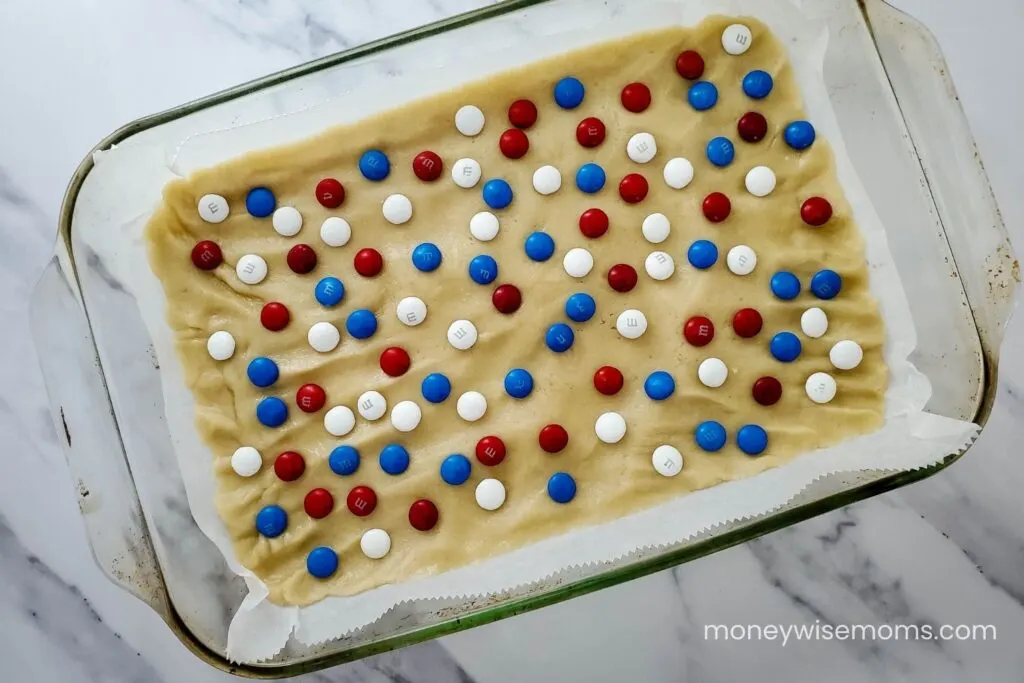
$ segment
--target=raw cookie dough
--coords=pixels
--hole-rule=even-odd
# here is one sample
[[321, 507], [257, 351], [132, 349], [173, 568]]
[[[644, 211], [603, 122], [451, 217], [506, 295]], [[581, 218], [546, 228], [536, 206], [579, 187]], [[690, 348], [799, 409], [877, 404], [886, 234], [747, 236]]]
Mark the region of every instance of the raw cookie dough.
[[[802, 454], [881, 427], [888, 376], [882, 353], [884, 334], [878, 307], [869, 292], [862, 240], [837, 181], [830, 149], [822, 138], [806, 151], [794, 152], [781, 139], [786, 123], [802, 117], [800, 96], [783, 48], [756, 19], [741, 19], [753, 32], [752, 47], [739, 57], [723, 52], [721, 32], [737, 20], [713, 17], [694, 29], [670, 28], [588, 48], [508, 72], [285, 147], [263, 150], [171, 183], [147, 230], [152, 268], [162, 281], [187, 384], [195, 395], [197, 428], [214, 456], [218, 507], [240, 562], [267, 584], [274, 603], [299, 605], [445, 571], [548, 537], [630, 514], [676, 496], [761, 472]], [[412, 399], [422, 408], [422, 423], [411, 433], [398, 433], [386, 418], [372, 423], [359, 417], [351, 434], [338, 439], [325, 432], [322, 414], [335, 405], [355, 406], [359, 394], [380, 391], [390, 406]], [[698, 49], [719, 92], [718, 106], [699, 113], [687, 104], [688, 82], [675, 73], [675, 58], [684, 49]], [[511, 102], [531, 98], [540, 112], [523, 159], [505, 159], [497, 147]], [[472, 238], [469, 219], [487, 208], [480, 197], [484, 180], [507, 179], [516, 194], [510, 207], [496, 212], [501, 230], [491, 242]], [[295, 206], [303, 220], [294, 238], [277, 234], [270, 218], [256, 219], [245, 211], [245, 193], [257, 185], [272, 188], [279, 206]], [[598, 313], [587, 323], [572, 323], [576, 344], [564, 354], [545, 347], [545, 330], [566, 319], [564, 301], [575, 291], [594, 296]], [[253, 522], [259, 509], [275, 503], [288, 512], [288, 529], [274, 540], [258, 536]], [[730, 438], [721, 452], [705, 453], [694, 445], [694, 427], [707, 419], [725, 424]], [[744, 455], [735, 445], [736, 431], [747, 422], [761, 424], [769, 434], [769, 448], [757, 458]], [[828, 359], [830, 346], [842, 339], [857, 340], [865, 354], [857, 370], [836, 372]], [[254, 409], [262, 396], [280, 396], [289, 406], [289, 420], [276, 430], [258, 424]], [[553, 84], [571, 74], [586, 85], [585, 101], [575, 110], [562, 110], [552, 99]], [[338, 571], [328, 580], [307, 574], [306, 555], [316, 546], [331, 546], [341, 558]], [[385, 182], [367, 182], [356, 168], [362, 151], [383, 149], [393, 166]], [[839, 382], [837, 398], [820, 406], [806, 396], [804, 382], [813, 372], [831, 372]], [[821, 302], [808, 292], [809, 276], [824, 267], [843, 275], [842, 294]], [[804, 352], [788, 365], [772, 359], [767, 342], [782, 329], [798, 333]], [[359, 341], [343, 330], [345, 317], [358, 307], [375, 311], [380, 327], [372, 338]], [[246, 378], [246, 365], [257, 355], [275, 359], [281, 376], [272, 387], [258, 390]], [[800, 203], [814, 194], [830, 199], [836, 214], [822, 229], [801, 222]], [[794, 302], [778, 301], [769, 292], [770, 275], [781, 269], [796, 272], [805, 288]], [[386, 475], [376, 461], [381, 448], [392, 441], [408, 448], [412, 464], [401, 476]], [[735, 123], [746, 111], [760, 111], [769, 121], [768, 137], [755, 145], [739, 140]], [[714, 342], [700, 349], [684, 342], [681, 327], [693, 315], [708, 316], [716, 327]], [[614, 446], [597, 441], [595, 418], [612, 410], [627, 418], [627, 435]], [[355, 445], [363, 459], [358, 471], [347, 477], [331, 473], [327, 455], [339, 444]], [[584, 162], [598, 162], [608, 174], [606, 187], [594, 196], [577, 191], [574, 173]], [[488, 434], [502, 437], [509, 453], [501, 464], [486, 468], [473, 457], [475, 443]], [[193, 267], [189, 253], [198, 240], [215, 240], [223, 250], [224, 263], [210, 272]], [[643, 113], [629, 113], [620, 102], [620, 88], [636, 80], [649, 85], [654, 103]], [[422, 399], [419, 382], [430, 372], [444, 372], [452, 381], [451, 397], [436, 406]], [[472, 460], [471, 478], [461, 486], [447, 485], [439, 476], [440, 463], [453, 452]], [[650, 328], [637, 340], [624, 339], [614, 329], [617, 315], [630, 307], [645, 312]], [[753, 339], [739, 339], [731, 328], [732, 315], [745, 306], [760, 310], [765, 328]], [[420, 497], [437, 503], [441, 521], [428, 533], [410, 527], [408, 509]], [[270, 274], [257, 286], [240, 283], [234, 265], [244, 253], [263, 256]], [[474, 489], [486, 477], [504, 482], [508, 500], [495, 512], [480, 509]], [[587, 247], [596, 262], [588, 277], [575, 281], [564, 272], [561, 259], [573, 247]], [[584, 117], [599, 116], [608, 128], [605, 142], [590, 150], [576, 143], [575, 128]], [[736, 143], [736, 160], [725, 169], [714, 168], [704, 155], [707, 141], [723, 134]], [[297, 481], [283, 482], [274, 474], [273, 459], [287, 449], [303, 454], [307, 469]], [[446, 168], [436, 182], [422, 182], [413, 175], [412, 159], [424, 149], [441, 155]], [[306, 341], [307, 330], [321, 320], [343, 331], [335, 350], [318, 354]], [[384, 376], [377, 359], [388, 345], [408, 350], [412, 368], [398, 379]], [[600, 239], [585, 239], [578, 227], [579, 214], [595, 206], [608, 213], [612, 227]], [[784, 388], [780, 403], [764, 408], [751, 398], [751, 385], [764, 374], [780, 378]], [[628, 206], [618, 195], [618, 183], [626, 173], [643, 173], [651, 188], [644, 202]], [[698, 238], [716, 242], [720, 260], [706, 272], [689, 266], [686, 249]], [[528, 368], [536, 386], [528, 399], [512, 399], [503, 390], [503, 376], [512, 368]], [[775, 88], [766, 99], [753, 101], [741, 90], [742, 77], [755, 68], [773, 74]], [[491, 292], [502, 282], [520, 287], [523, 305], [514, 315], [500, 315], [492, 307]], [[677, 382], [674, 396], [656, 403], [643, 392], [644, 379], [655, 370], [669, 371]], [[621, 368], [626, 384], [617, 396], [603, 396], [592, 386], [594, 371], [605, 364]], [[313, 246], [319, 260], [312, 273], [297, 276], [285, 263], [287, 250], [299, 242]], [[479, 161], [484, 179], [472, 190], [455, 186], [448, 169], [462, 157]], [[557, 470], [572, 474], [579, 490], [569, 504], [554, 503], [546, 493], [547, 480]], [[344, 502], [355, 485], [372, 486], [380, 501], [371, 516], [355, 517]], [[355, 274], [352, 256], [363, 247], [375, 247], [386, 259], [382, 274], [370, 279]], [[306, 415], [294, 405], [299, 385], [319, 383], [329, 397], [323, 411]], [[410, 261], [411, 249], [426, 240], [439, 245], [444, 261], [435, 272], [419, 272]], [[652, 468], [652, 451], [664, 443], [681, 450], [684, 469], [672, 478]], [[344, 302], [325, 309], [312, 298], [315, 284], [329, 274], [345, 283]], [[658, 154], [646, 165], [629, 161], [626, 141], [642, 130], [655, 136]], [[774, 170], [778, 186], [761, 199], [745, 191], [745, 174], [761, 164]], [[246, 479], [233, 472], [230, 460], [240, 446], [254, 446], [263, 456], [262, 470]], [[336, 210], [318, 205], [313, 188], [327, 176], [343, 181], [347, 198]], [[454, 350], [445, 335], [458, 318], [475, 322], [480, 338], [469, 351]], [[453, 117], [467, 103], [483, 110], [487, 124], [476, 138], [459, 134]], [[396, 304], [405, 297], [418, 296], [429, 306], [425, 322], [410, 328], [396, 319]], [[489, 402], [485, 417], [470, 424], [456, 414], [457, 397], [473, 389]], [[555, 237], [555, 255], [543, 263], [524, 254], [524, 238], [539, 229]], [[480, 253], [496, 258], [500, 277], [487, 287], [467, 276], [468, 261]], [[332, 215], [350, 223], [352, 236], [345, 246], [329, 247], [319, 238], [320, 225]], [[715, 190], [732, 199], [731, 217], [714, 225], [701, 214], [701, 200]], [[724, 257], [740, 243], [757, 252], [756, 270], [742, 277], [729, 272]], [[680, 156], [696, 169], [686, 189], [671, 189], [662, 178], [665, 163]], [[412, 220], [394, 226], [382, 216], [382, 202], [396, 192], [412, 200]], [[260, 326], [260, 309], [270, 300], [287, 304], [292, 320], [281, 333]], [[303, 512], [303, 497], [318, 486], [334, 494], [334, 510], [322, 520]], [[672, 255], [677, 268], [671, 278], [656, 282], [644, 272], [645, 258], [655, 249]], [[208, 193], [226, 197], [231, 215], [215, 225], [201, 219], [196, 203]], [[392, 541], [388, 556], [371, 560], [359, 550], [363, 533], [384, 528]], [[721, 358], [731, 371], [721, 388], [706, 388], [696, 369], [708, 357]], [[537, 446], [540, 428], [555, 421], [567, 429], [568, 446], [555, 455]], [[616, 263], [631, 264], [640, 282], [626, 294], [611, 290], [605, 273]], [[216, 330], [230, 331], [238, 345], [231, 359], [216, 362], [207, 351], [207, 338]], [[562, 171], [562, 188], [548, 197], [533, 190], [533, 173], [549, 163]], [[827, 311], [827, 334], [815, 340], [801, 334], [801, 314], [813, 305]], [[644, 218], [656, 212], [669, 217], [671, 234], [655, 247], [642, 237]]]

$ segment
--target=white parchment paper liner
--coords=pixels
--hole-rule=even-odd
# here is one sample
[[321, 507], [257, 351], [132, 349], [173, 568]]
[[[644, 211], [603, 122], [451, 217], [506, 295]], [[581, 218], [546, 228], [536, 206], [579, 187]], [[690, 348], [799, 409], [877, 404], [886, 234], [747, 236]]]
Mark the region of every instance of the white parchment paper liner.
[[[382, 81], [379, 88], [363, 88], [302, 111], [235, 128], [196, 133], [172, 150], [138, 146], [97, 154], [95, 175], [121, 195], [110, 224], [118, 226], [122, 239], [103, 254], [109, 267], [129, 285], [152, 337], [161, 368], [166, 417], [194, 518], [201, 529], [221, 549], [233, 572], [245, 577], [249, 592], [228, 628], [228, 656], [234, 661], [253, 662], [274, 657], [293, 636], [308, 646], [335, 638], [374, 621], [400, 602], [438, 598], [467, 598], [501, 592], [549, 578], [567, 570], [623, 558], [639, 550], [677, 544], [719, 524], [765, 514], [779, 508], [820, 477], [828, 474], [872, 470], [908, 470], [932, 464], [970, 443], [978, 426], [922, 412], [932, 392], [928, 381], [907, 359], [917, 344], [908, 302], [888, 249], [885, 232], [849, 160], [827, 94], [822, 69], [828, 38], [826, 29], [801, 17], [796, 0], [695, 0], [685, 2], [639, 0], [634, 11], [590, 21], [585, 12], [551, 27], [548, 35], [512, 30], [485, 47], [473, 46], [472, 60], [456, 54], [437, 56], [437, 64], [418, 63]], [[798, 457], [788, 464], [749, 478], [699, 491], [620, 520], [551, 538], [508, 554], [442, 574], [378, 588], [350, 597], [332, 597], [305, 608], [275, 606], [267, 600], [267, 587], [236, 561], [228, 534], [213, 504], [216, 486], [211, 465], [213, 455], [195, 430], [193, 396], [185, 386], [171, 331], [166, 324], [164, 291], [148, 267], [142, 233], [166, 181], [256, 149], [301, 140], [330, 126], [354, 120], [513, 66], [505, 48], [534, 60], [643, 30], [674, 25], [694, 25], [709, 14], [750, 15], [764, 21], [787, 47], [810, 119], [834, 150], [839, 178], [865, 238], [871, 289], [879, 301], [887, 329], [885, 356], [892, 375], [886, 398], [886, 423], [880, 431]]]

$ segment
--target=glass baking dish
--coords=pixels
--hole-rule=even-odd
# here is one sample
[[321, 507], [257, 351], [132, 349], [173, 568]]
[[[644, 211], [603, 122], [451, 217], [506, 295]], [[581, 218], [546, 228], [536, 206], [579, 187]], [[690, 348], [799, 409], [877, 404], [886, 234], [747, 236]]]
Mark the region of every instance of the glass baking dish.
[[[912, 472], [877, 472], [824, 478], [776, 513], [722, 527], [680, 545], [519, 590], [472, 601], [403, 605], [364, 629], [313, 649], [291, 644], [276, 658], [259, 666], [234, 666], [224, 658], [228, 624], [245, 593], [245, 586], [192, 520], [162, 412], [159, 367], [134, 301], [79, 236], [85, 226], [100, 230], [112, 215], [92, 191], [106, 181], [89, 155], [75, 172], [63, 203], [55, 255], [32, 295], [32, 325], [58, 430], [62, 436], [95, 559], [111, 579], [153, 607], [188, 648], [214, 666], [250, 677], [284, 677], [349, 661], [514, 615], [683, 563], [822, 513], [932, 475], [963, 454], [951, 454], [942, 465]], [[821, 0], [802, 8], [805, 13], [828, 24], [831, 36], [825, 64], [825, 78], [851, 158], [889, 234], [891, 249], [911, 304], [919, 342], [913, 360], [934, 386], [930, 412], [985, 424], [993, 400], [1000, 345], [1020, 273], [942, 57], [932, 36], [918, 23], [879, 0]], [[99, 142], [94, 153], [119, 147], [163, 164], [165, 151], [194, 133], [257, 121], [308, 106], [371, 81], [379, 82], [403, 63], [428, 61], [467, 47], [510, 44], [518, 33], [553, 25], [570, 27], [586, 15], [632, 12], [649, 0], [509, 0], [287, 70], [131, 123]]]

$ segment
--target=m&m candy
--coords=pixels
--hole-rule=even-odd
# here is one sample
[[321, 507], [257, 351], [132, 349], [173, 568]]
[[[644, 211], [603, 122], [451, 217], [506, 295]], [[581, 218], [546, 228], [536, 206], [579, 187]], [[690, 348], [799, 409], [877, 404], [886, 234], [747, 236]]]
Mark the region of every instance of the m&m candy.
[[288, 413], [287, 406], [284, 401], [277, 397], [265, 397], [257, 404], [256, 413], [257, 419], [262, 425], [273, 428], [282, 425], [287, 419]]
[[463, 484], [468, 480], [471, 474], [471, 462], [466, 456], [459, 454], [453, 454], [446, 457], [442, 462], [440, 469], [440, 475], [443, 481], [450, 485], [457, 486]]
[[648, 183], [645, 177], [638, 173], [632, 173], [625, 176], [619, 184], [619, 190], [620, 196], [626, 203], [633, 204], [639, 203], [645, 199], [648, 193], [649, 188]]
[[773, 357], [781, 362], [788, 363], [794, 361], [800, 356], [802, 349], [800, 341], [796, 335], [787, 331], [775, 334], [770, 342], [770, 351]]
[[699, 424], [695, 431], [695, 440], [697, 445], [703, 450], [710, 452], [717, 452], [723, 448], [727, 439], [727, 433], [725, 427], [717, 421], [704, 421]]
[[291, 482], [300, 478], [305, 470], [305, 462], [303, 457], [299, 453], [292, 451], [286, 451], [279, 454], [274, 462], [274, 470], [277, 477], [281, 480], [287, 482]]
[[574, 334], [572, 328], [563, 323], [556, 323], [549, 328], [545, 336], [545, 342], [549, 349], [557, 353], [561, 353], [570, 349], [574, 342]]
[[555, 241], [548, 233], [537, 231], [530, 234], [524, 242], [524, 249], [527, 256], [532, 260], [538, 262], [544, 262], [551, 258], [555, 250]]
[[757, 403], [764, 406], [770, 406], [775, 404], [781, 399], [782, 391], [782, 386], [780, 381], [774, 377], [770, 376], [764, 376], [755, 381], [752, 387], [752, 396]]
[[345, 289], [343, 283], [336, 277], [330, 276], [321, 279], [317, 284], [314, 290], [314, 296], [317, 302], [326, 307], [332, 307], [337, 305], [343, 300], [345, 293]]
[[608, 231], [609, 225], [609, 219], [607, 214], [602, 210], [598, 208], [592, 208], [583, 212], [580, 217], [579, 222], [580, 232], [586, 237], [592, 239], [596, 239], [602, 236]]
[[670, 397], [675, 392], [675, 383], [674, 379], [668, 372], [662, 371], [657, 371], [650, 374], [645, 381], [644, 386], [645, 392], [650, 399], [657, 401], [661, 401]]
[[517, 368], [509, 371], [506, 375], [504, 381], [504, 387], [507, 394], [513, 398], [522, 399], [528, 397], [533, 390], [534, 384], [531, 374], [526, 370], [521, 368]]
[[485, 183], [482, 190], [482, 196], [485, 203], [492, 209], [503, 209], [509, 206], [513, 200], [513, 192], [511, 187], [508, 182], [502, 179], [492, 179]]
[[516, 286], [509, 284], [504, 284], [497, 287], [492, 294], [492, 304], [497, 311], [506, 315], [514, 313], [520, 308], [522, 301], [522, 296], [520, 291]]
[[412, 527], [420, 531], [429, 531], [435, 527], [439, 518], [439, 512], [437, 507], [432, 501], [425, 499], [419, 499], [410, 506], [408, 517], [409, 522]]
[[648, 254], [645, 260], [645, 270], [652, 279], [659, 281], [667, 280], [674, 273], [675, 267], [674, 260], [668, 253], [660, 251], [655, 251]]
[[553, 91], [553, 96], [555, 101], [558, 106], [564, 109], [575, 109], [582, 103], [585, 95], [585, 89], [583, 83], [575, 77], [564, 77], [555, 84]]
[[499, 148], [501, 152], [506, 158], [513, 159], [519, 159], [526, 155], [529, 148], [529, 140], [526, 134], [518, 128], [511, 128], [502, 133], [499, 139]]
[[352, 513], [357, 516], [366, 516], [372, 513], [376, 506], [377, 502], [377, 496], [373, 489], [367, 486], [360, 485], [353, 488], [348, 494], [346, 500], [347, 506]]
[[325, 178], [318, 182], [315, 188], [315, 195], [318, 202], [325, 208], [337, 208], [344, 202], [345, 196], [345, 190], [343, 184], [335, 178]]
[[607, 279], [609, 285], [614, 291], [622, 293], [630, 292], [638, 283], [638, 275], [635, 269], [631, 265], [619, 263], [613, 266], [608, 270]]
[[754, 424], [748, 424], [743, 426], [737, 431], [736, 438], [736, 444], [743, 453], [753, 456], [759, 455], [766, 450], [768, 443], [768, 437], [767, 433], [761, 426]]
[[442, 255], [440, 250], [436, 244], [427, 242], [417, 245], [413, 250], [411, 258], [414, 267], [421, 272], [431, 272], [437, 269], [441, 265], [442, 259]]
[[324, 389], [318, 385], [313, 383], [308, 383], [299, 387], [296, 393], [296, 404], [303, 412], [310, 413], [316, 412], [323, 408], [326, 402], [326, 393]]
[[290, 314], [288, 309], [285, 305], [278, 302], [268, 302], [261, 310], [260, 319], [262, 326], [271, 331], [279, 331], [284, 329], [288, 324], [290, 320]]
[[609, 396], [617, 394], [622, 389], [624, 382], [624, 376], [618, 369], [612, 366], [603, 366], [596, 371], [593, 379], [594, 385], [599, 393]]
[[586, 163], [579, 168], [576, 174], [576, 184], [579, 190], [585, 193], [592, 194], [599, 192], [604, 187], [606, 180], [606, 174], [602, 167], [595, 163]]
[[277, 380], [279, 376], [279, 370], [277, 364], [271, 359], [264, 357], [258, 357], [251, 360], [247, 367], [247, 375], [250, 381], [254, 386], [264, 388], [273, 385]]
[[410, 461], [410, 457], [408, 451], [402, 446], [398, 444], [388, 444], [380, 452], [378, 460], [380, 466], [383, 471], [391, 475], [399, 475], [405, 472], [408, 468]]
[[684, 325], [683, 334], [687, 342], [696, 347], [702, 347], [711, 342], [714, 337], [714, 326], [711, 320], [703, 316], [696, 316], [689, 319]]
[[263, 187], [254, 187], [247, 194], [245, 202], [247, 212], [254, 217], [263, 218], [271, 215], [274, 211], [276, 207], [276, 199], [273, 193], [269, 188]]
[[427, 182], [432, 182], [438, 179], [441, 175], [443, 171], [443, 162], [440, 156], [430, 150], [425, 150], [415, 156], [412, 163], [413, 173], [421, 180]]
[[750, 338], [755, 336], [762, 330], [763, 320], [761, 315], [756, 309], [750, 308], [744, 308], [735, 313], [733, 319], [733, 328], [738, 337], [745, 338]]
[[376, 249], [370, 248], [365, 248], [360, 250], [355, 254], [354, 261], [354, 267], [358, 274], [364, 277], [374, 277], [380, 273], [384, 265], [382, 255]]
[[366, 339], [374, 335], [377, 329], [377, 321], [373, 312], [367, 309], [358, 309], [349, 314], [346, 320], [346, 329], [351, 336], [357, 339]]
[[802, 220], [808, 225], [814, 227], [820, 227], [826, 224], [831, 218], [833, 214], [833, 209], [831, 204], [828, 200], [821, 197], [809, 197], [801, 206], [800, 212]]
[[731, 202], [726, 194], [719, 192], [712, 192], [705, 197], [702, 203], [702, 211], [704, 215], [710, 222], [717, 223], [724, 221], [731, 214]]
[[286, 511], [278, 505], [269, 505], [264, 507], [257, 513], [255, 521], [256, 530], [263, 536], [267, 538], [275, 538], [281, 535], [287, 527], [288, 521], [288, 517]]
[[795, 150], [800, 151], [807, 149], [814, 143], [816, 137], [816, 133], [813, 126], [809, 121], [793, 121], [785, 127], [784, 135], [784, 139], [787, 144]]
[[569, 436], [565, 428], [558, 424], [549, 424], [541, 429], [538, 436], [538, 442], [542, 450], [548, 453], [557, 453], [563, 450], [567, 445], [569, 440]]
[[382, 181], [387, 178], [390, 173], [390, 162], [388, 158], [382, 151], [373, 149], [364, 152], [360, 158], [358, 164], [359, 170], [363, 177], [369, 180], [377, 182]]
[[289, 251], [286, 257], [286, 261], [290, 269], [297, 274], [306, 274], [314, 270], [317, 264], [317, 256], [312, 247], [306, 244], [299, 244], [292, 247]]
[[528, 129], [536, 123], [538, 116], [538, 111], [536, 106], [531, 100], [525, 99], [520, 99], [511, 104], [508, 111], [508, 120], [515, 127], [523, 129]]
[[687, 50], [680, 53], [677, 57], [675, 64], [676, 71], [682, 78], [693, 81], [700, 79], [704, 72], [705, 66], [704, 60], [700, 54], [693, 50]]
[[402, 347], [387, 347], [381, 354], [379, 358], [379, 363], [383, 372], [390, 377], [398, 377], [404, 375], [408, 370], [411, 364], [411, 360], [409, 354]]
[[768, 96], [772, 91], [774, 84], [772, 76], [768, 73], [762, 70], [752, 70], [746, 74], [742, 81], [742, 89], [747, 96], [753, 99], [762, 99]]
[[765, 117], [758, 112], [748, 112], [741, 117], [737, 124], [737, 132], [740, 138], [746, 142], [751, 143], [755, 143], [764, 139], [768, 131], [768, 123]]
[[819, 299], [828, 300], [833, 298], [839, 294], [842, 288], [842, 279], [840, 275], [833, 270], [825, 269], [817, 272], [811, 277], [810, 288], [812, 293]]
[[788, 271], [779, 271], [773, 275], [770, 281], [770, 287], [773, 294], [779, 299], [788, 301], [794, 299], [799, 295], [801, 287], [800, 281], [795, 274]]
[[202, 270], [212, 270], [218, 267], [223, 261], [223, 257], [221, 249], [215, 242], [208, 240], [204, 240], [197, 243], [194, 247], [191, 253], [191, 260], [196, 267]]
[[693, 267], [703, 270], [710, 268], [718, 261], [718, 250], [716, 245], [712, 242], [708, 240], [697, 240], [692, 243], [687, 252], [687, 256], [688, 260]]
[[315, 488], [308, 492], [304, 499], [303, 503], [304, 509], [308, 516], [314, 519], [321, 519], [327, 516], [333, 510], [334, 502], [332, 494], [327, 490], [323, 488]]
[[574, 293], [567, 298], [565, 306], [565, 312], [568, 317], [575, 322], [587, 322], [596, 314], [596, 301], [589, 294], [583, 293]]
[[732, 142], [726, 137], [719, 136], [709, 141], [706, 147], [706, 155], [709, 161], [714, 165], [718, 167], [725, 167], [730, 165], [733, 161], [735, 157], [735, 149]]
[[475, 455], [479, 462], [486, 466], [495, 466], [501, 463], [506, 456], [506, 447], [503, 441], [497, 436], [492, 435], [481, 438], [475, 446]]
[[437, 404], [445, 401], [450, 396], [451, 390], [451, 383], [446, 375], [439, 373], [431, 373], [425, 377], [421, 383], [421, 392], [424, 399], [431, 403]]
[[557, 503], [564, 504], [569, 502], [575, 497], [577, 490], [577, 486], [575, 481], [572, 476], [564, 472], [559, 472], [552, 475], [548, 480], [547, 489], [549, 497]]
[[492, 283], [498, 277], [498, 265], [495, 259], [489, 255], [481, 254], [471, 259], [468, 268], [468, 272], [471, 279], [478, 284], [485, 285]]
[[718, 90], [714, 84], [706, 81], [700, 81], [693, 84], [688, 91], [687, 98], [690, 105], [697, 111], [705, 111], [711, 109], [717, 104], [718, 98]]
[[360, 455], [357, 449], [348, 445], [342, 445], [334, 448], [331, 452], [328, 459], [328, 464], [332, 472], [340, 476], [348, 476], [353, 474], [358, 470], [361, 460]]
[[576, 129], [576, 137], [578, 144], [586, 148], [591, 148], [599, 146], [605, 140], [606, 128], [603, 122], [599, 119], [595, 117], [589, 117], [582, 120], [578, 125]]
[[620, 96], [620, 101], [625, 109], [633, 113], [639, 113], [645, 111], [650, 105], [652, 100], [651, 91], [645, 84], [638, 82], [633, 82], [623, 87]]
[[310, 551], [306, 560], [306, 565], [308, 573], [316, 578], [323, 579], [330, 578], [337, 571], [339, 564], [338, 554], [331, 548], [323, 546], [319, 546]]

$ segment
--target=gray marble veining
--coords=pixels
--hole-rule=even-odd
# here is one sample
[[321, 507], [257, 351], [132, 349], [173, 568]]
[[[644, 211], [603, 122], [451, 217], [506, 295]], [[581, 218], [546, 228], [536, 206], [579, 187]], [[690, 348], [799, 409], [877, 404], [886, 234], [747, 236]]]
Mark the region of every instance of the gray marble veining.
[[[983, 681], [997, 683], [1024, 681], [1024, 527], [1022, 437], [1024, 361], [1004, 352], [999, 400], [987, 429], [967, 457], [937, 477], [681, 567], [559, 605], [436, 641], [300, 678], [316, 682], [616, 680], [715, 682], [807, 680], [921, 682]], [[97, 139], [127, 120], [283, 67], [480, 5], [479, 0], [390, 0], [386, 2], [153, 0], [150, 4], [119, 0], [101, 4], [12, 0], [0, 6], [0, 63], [18, 66], [0, 71], [0, 88], [9, 95], [0, 111], [0, 287], [0, 333], [0, 428], [4, 468], [0, 481], [0, 679], [16, 681], [228, 681], [231, 677], [208, 667], [188, 653], [148, 607], [107, 581], [94, 564], [84, 535], [76, 487], [64, 463], [28, 334], [27, 297], [50, 253], [61, 193], [80, 157]], [[927, 20], [933, 17], [1016, 243], [1024, 243], [1024, 201], [1013, 193], [1015, 162], [1024, 151], [1007, 115], [999, 119], [999, 97], [982, 98], [1011, 75], [1010, 29], [1024, 19], [1024, 10], [1011, 0], [980, 2], [967, 16], [917, 0], [898, 3]], [[708, 624], [812, 624], [989, 624], [998, 628], [997, 640], [907, 642], [893, 640], [789, 642], [708, 640], [704, 631]], [[1008, 349], [1024, 337], [1024, 323], [1017, 321], [1009, 332]], [[991, 85], [957, 64], [993, 70]], [[184, 544], [188, 537], [171, 530], [164, 536]], [[972, 32], [965, 16], [989, 27]]]

